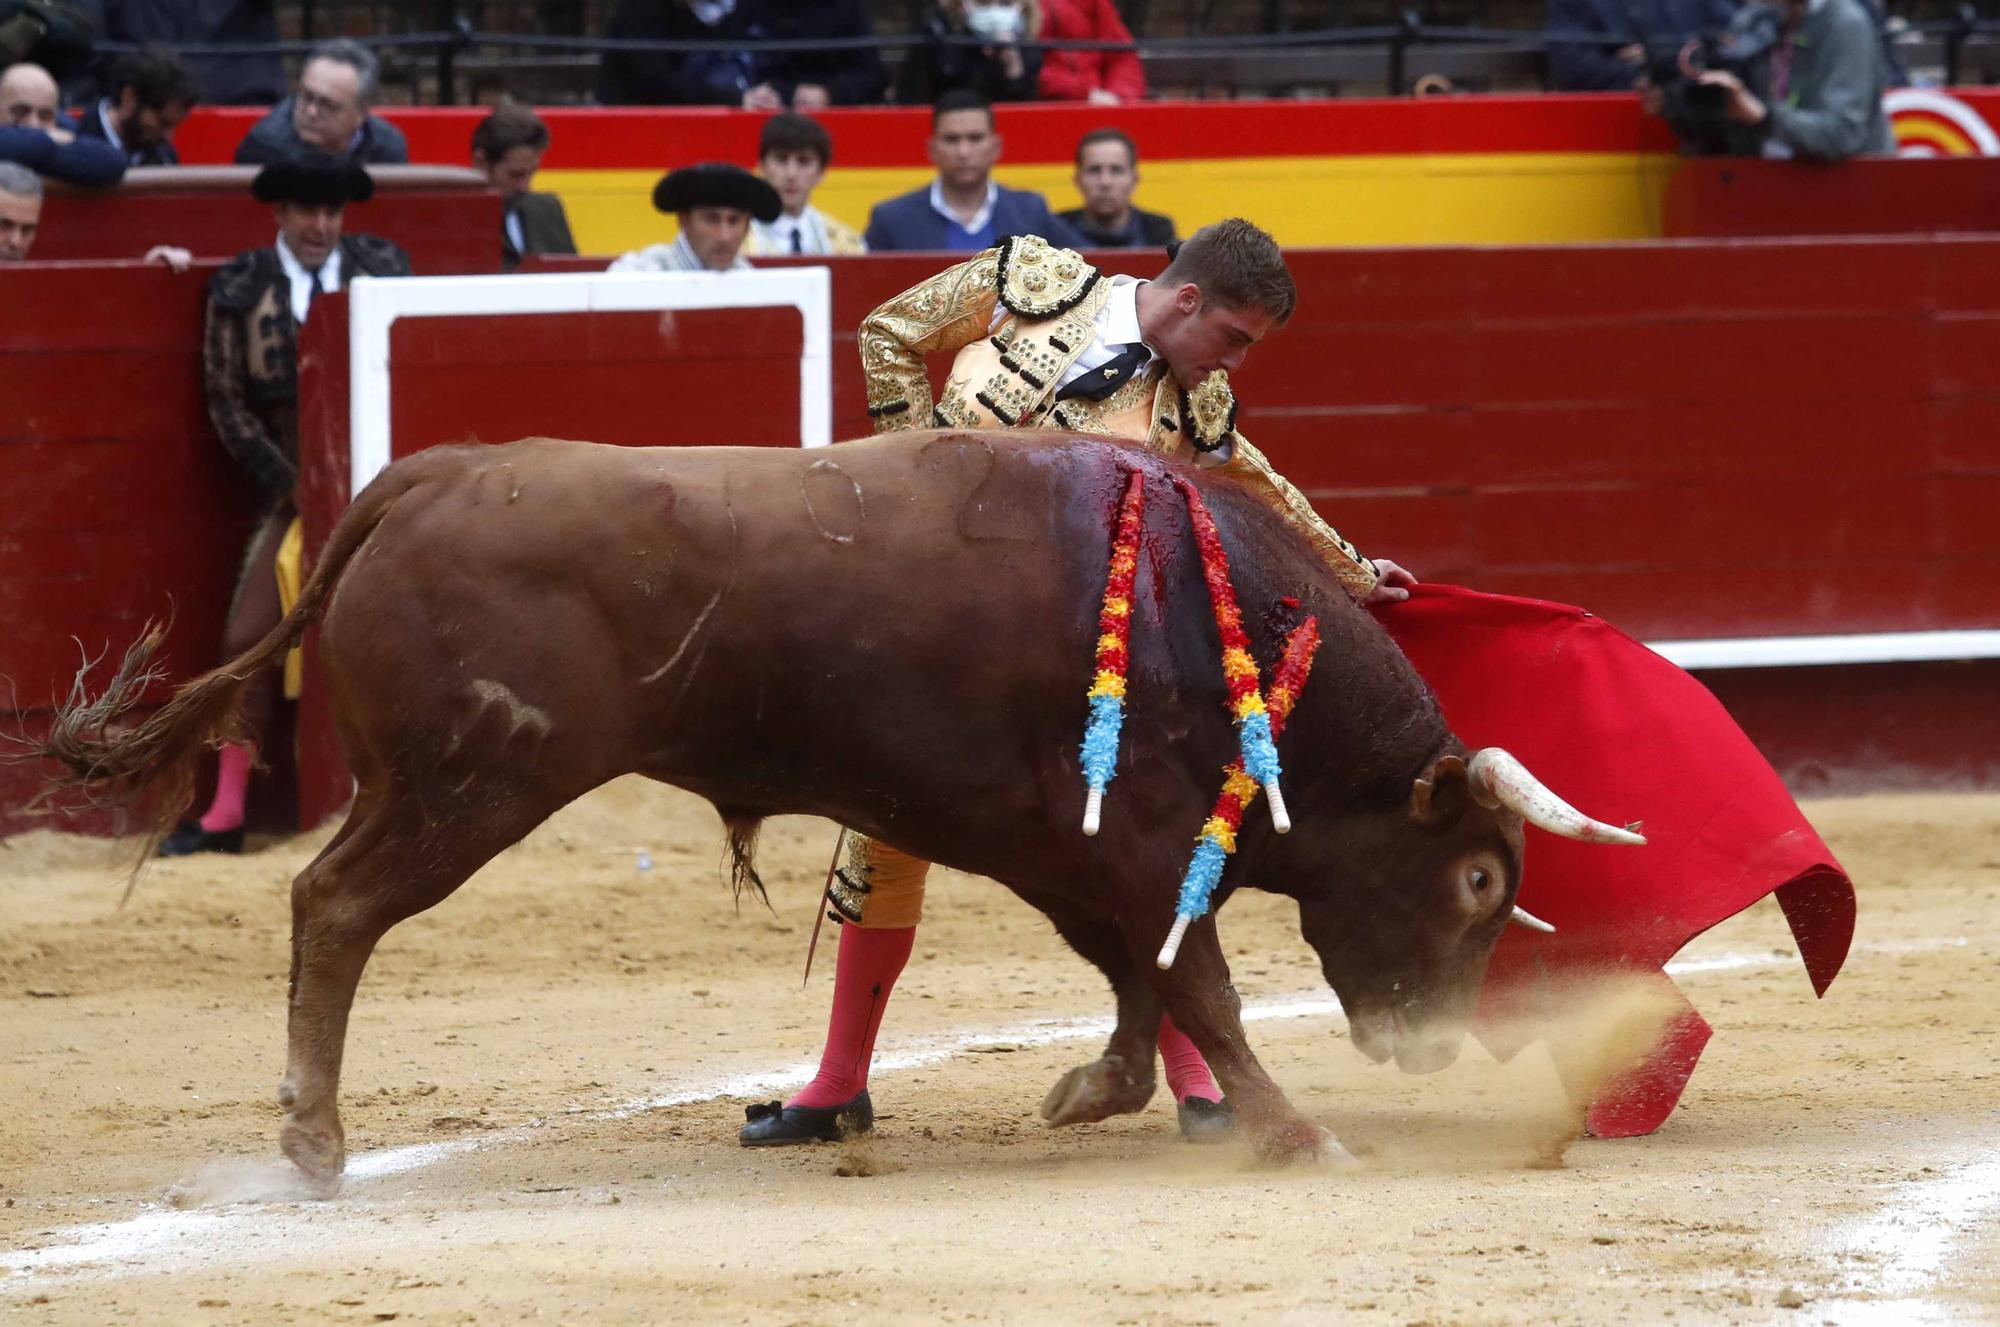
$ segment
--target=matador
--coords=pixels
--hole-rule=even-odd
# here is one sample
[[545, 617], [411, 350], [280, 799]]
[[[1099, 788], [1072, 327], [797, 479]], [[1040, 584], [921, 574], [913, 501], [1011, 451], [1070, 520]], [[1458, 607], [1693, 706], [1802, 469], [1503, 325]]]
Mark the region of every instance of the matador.
[[[1365, 560], [1235, 428], [1236, 407], [1227, 378], [1256, 343], [1291, 317], [1297, 293], [1275, 241], [1248, 221], [1230, 220], [1206, 227], [1178, 248], [1163, 275], [1152, 281], [1101, 273], [1076, 253], [1029, 234], [1011, 238], [889, 300], [865, 319], [858, 334], [870, 413], [878, 431], [934, 427], [1040, 427], [1137, 439], [1164, 455], [1234, 475], [1304, 533], [1358, 601], [1401, 599], [1412, 577], [1393, 563]], [[843, 922], [828, 1039], [817, 1076], [787, 1103], [752, 1106], [739, 1137], [745, 1146], [773, 1146], [837, 1138], [873, 1127], [866, 1073], [887, 998], [912, 949], [930, 863], [854, 834], [827, 900]], [[1183, 1136], [1198, 1141], [1225, 1136], [1234, 1122], [1199, 1051], [1169, 1020], [1163, 1020], [1159, 1041]], [[933, 400], [925, 365], [926, 355], [955, 354], [944, 390]]]

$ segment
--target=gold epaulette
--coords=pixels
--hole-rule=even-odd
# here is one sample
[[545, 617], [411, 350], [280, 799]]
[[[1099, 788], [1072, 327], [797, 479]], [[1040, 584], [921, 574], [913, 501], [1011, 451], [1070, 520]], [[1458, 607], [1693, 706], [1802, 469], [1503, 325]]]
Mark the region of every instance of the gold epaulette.
[[997, 285], [1000, 302], [1010, 311], [1023, 318], [1044, 319], [1064, 313], [1081, 302], [1099, 279], [1099, 272], [1074, 251], [1054, 246], [1038, 236], [1029, 234], [1011, 237], [999, 246]]

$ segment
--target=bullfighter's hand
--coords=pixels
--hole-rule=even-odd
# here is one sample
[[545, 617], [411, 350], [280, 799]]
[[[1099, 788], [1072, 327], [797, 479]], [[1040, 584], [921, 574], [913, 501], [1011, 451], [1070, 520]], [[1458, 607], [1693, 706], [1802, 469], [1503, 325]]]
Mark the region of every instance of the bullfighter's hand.
[[792, 105], [793, 110], [799, 113], [810, 113], [827, 109], [831, 106], [831, 98], [827, 88], [822, 85], [811, 83], [799, 83], [793, 92]]
[[783, 100], [774, 88], [767, 83], [750, 88], [744, 93], [741, 105], [745, 110], [780, 111], [785, 109]]
[[1418, 577], [1390, 559], [1371, 559], [1378, 576], [1377, 582], [1363, 602], [1368, 604], [1398, 602], [1409, 599], [1409, 587], [1419, 584]]
[[148, 250], [142, 258], [142, 262], [163, 264], [179, 274], [189, 270], [193, 256], [189, 250], [171, 245], [156, 245]]

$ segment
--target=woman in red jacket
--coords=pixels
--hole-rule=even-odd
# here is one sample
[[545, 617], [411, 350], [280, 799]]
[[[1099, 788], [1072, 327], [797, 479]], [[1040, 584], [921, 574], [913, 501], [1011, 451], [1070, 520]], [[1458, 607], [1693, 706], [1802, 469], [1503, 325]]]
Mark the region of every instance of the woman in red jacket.
[[[1039, 97], [1046, 100], [1086, 100], [1097, 105], [1143, 100], [1146, 94], [1145, 76], [1135, 51], [1073, 50], [1051, 49], [1046, 52], [1038, 84]], [[1039, 36], [1044, 40], [1087, 40], [1131, 42], [1132, 36], [1111, 0], [1043, 0], [1044, 22]]]

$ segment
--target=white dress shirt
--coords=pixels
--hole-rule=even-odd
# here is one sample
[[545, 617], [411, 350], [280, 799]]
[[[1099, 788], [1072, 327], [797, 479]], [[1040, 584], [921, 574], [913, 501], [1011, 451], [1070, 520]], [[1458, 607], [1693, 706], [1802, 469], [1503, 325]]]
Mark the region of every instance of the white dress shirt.
[[[288, 276], [291, 308], [296, 323], [302, 327], [306, 322], [312, 294], [312, 271], [304, 266], [288, 247], [281, 232], [275, 246], [281, 265]], [[325, 262], [318, 270], [321, 294], [336, 293], [341, 287], [341, 251], [336, 243]]]

